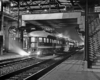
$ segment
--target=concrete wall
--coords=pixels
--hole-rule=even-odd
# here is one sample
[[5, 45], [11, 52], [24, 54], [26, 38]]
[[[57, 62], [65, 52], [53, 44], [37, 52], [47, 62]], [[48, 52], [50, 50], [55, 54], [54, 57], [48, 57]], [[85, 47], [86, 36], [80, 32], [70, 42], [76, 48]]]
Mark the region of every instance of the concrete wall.
[[8, 31], [11, 26], [16, 26], [17, 28], [17, 22], [16, 21], [12, 21], [4, 20], [4, 27], [3, 34], [4, 44], [3, 44], [5, 47], [9, 49], [9, 42], [10, 38], [9, 31]]

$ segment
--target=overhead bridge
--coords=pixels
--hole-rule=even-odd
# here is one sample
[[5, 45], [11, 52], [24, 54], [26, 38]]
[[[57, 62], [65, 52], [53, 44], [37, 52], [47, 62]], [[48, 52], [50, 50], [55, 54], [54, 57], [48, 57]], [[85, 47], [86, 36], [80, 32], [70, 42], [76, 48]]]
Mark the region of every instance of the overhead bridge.
[[77, 27], [77, 26], [81, 28], [81, 30], [85, 31], [84, 30], [85, 24], [85, 19], [84, 14], [83, 16], [81, 12], [69, 12], [67, 13], [56, 13], [42, 14], [30, 14], [22, 15], [23, 24], [24, 26], [27, 21], [33, 24], [34, 25], [40, 26], [41, 27], [45, 26], [48, 27], [46, 26], [51, 27], [57, 28], [66, 27], [73, 27], [73, 26]]

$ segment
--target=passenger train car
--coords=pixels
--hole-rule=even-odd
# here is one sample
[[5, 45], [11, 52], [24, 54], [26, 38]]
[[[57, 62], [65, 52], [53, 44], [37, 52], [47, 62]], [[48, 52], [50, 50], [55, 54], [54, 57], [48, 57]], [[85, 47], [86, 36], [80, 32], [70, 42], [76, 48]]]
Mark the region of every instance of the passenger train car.
[[[28, 33], [28, 35], [26, 38], [24, 35], [24, 42], [26, 43], [23, 44], [26, 44], [27, 49], [26, 47], [28, 53], [30, 53], [34, 55], [49, 55], [61, 53], [63, 52], [66, 45], [67, 45], [67, 48], [70, 48], [69, 42], [70, 44], [70, 42], [65, 40], [64, 38], [60, 38], [55, 36], [54, 35], [44, 31], [35, 31]], [[23, 47], [25, 50], [25, 45]], [[27, 39], [26, 42], [25, 41], [25, 39]], [[69, 49], [66, 50], [68, 51]]]
[[[66, 52], [70, 51], [74, 48], [74, 44], [73, 40], [72, 42], [68, 40], [64, 39], [66, 38], [60, 37], [58, 36], [47, 32], [43, 30], [36, 30], [38, 31], [34, 30], [36, 31], [27, 32], [27, 30], [23, 28], [22, 30], [23, 32], [23, 36], [22, 38], [20, 34], [20, 38], [24, 39], [21, 41], [21, 39], [17, 39], [16, 35], [17, 37], [17, 32], [14, 27], [14, 29], [12, 28], [13, 29], [9, 30], [10, 39], [9, 42], [10, 46], [9, 48], [5, 48], [6, 51], [18, 53], [18, 49], [20, 51], [19, 49], [23, 49], [30, 54], [37, 55], [49, 55], [63, 53], [63, 51]], [[18, 30], [21, 31], [21, 29]], [[23, 43], [23, 44], [20, 43], [24, 42]]]

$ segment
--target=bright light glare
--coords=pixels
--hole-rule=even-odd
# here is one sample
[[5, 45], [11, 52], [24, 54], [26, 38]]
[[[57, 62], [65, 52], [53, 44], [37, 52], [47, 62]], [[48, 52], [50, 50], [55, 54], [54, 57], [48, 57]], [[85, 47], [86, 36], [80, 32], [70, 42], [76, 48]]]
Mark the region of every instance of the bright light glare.
[[28, 53], [23, 50], [19, 50], [19, 54], [22, 56], [29, 56], [31, 54], [29, 53]]
[[47, 9], [43, 10], [46, 12], [47, 12]]
[[31, 54], [31, 51], [28, 51], [28, 54]]
[[63, 35], [61, 34], [56, 35], [59, 37], [63, 37]]
[[28, 13], [29, 13], [29, 10], [25, 11]]
[[75, 45], [73, 43], [69, 43], [69, 45]]
[[84, 42], [80, 42], [82, 43], [78, 43], [78, 45], [84, 45]]
[[0, 12], [1, 10], [1, 0], [0, 2]]
[[14, 40], [10, 39], [9, 44], [11, 52], [12, 51], [19, 54], [19, 55], [24, 56], [29, 56], [31, 54], [26, 52], [22, 49], [21, 50], [21, 46], [19, 42]]
[[12, 4], [11, 2], [10, 6], [14, 6], [13, 2]]
[[39, 55], [42, 53], [39, 51], [38, 50], [36, 54]]

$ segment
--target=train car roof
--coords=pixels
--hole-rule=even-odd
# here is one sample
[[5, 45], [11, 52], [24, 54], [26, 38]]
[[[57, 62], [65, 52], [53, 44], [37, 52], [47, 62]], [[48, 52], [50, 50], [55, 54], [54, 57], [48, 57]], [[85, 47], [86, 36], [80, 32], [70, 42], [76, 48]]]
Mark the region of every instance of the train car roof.
[[54, 35], [45, 31], [33, 31], [29, 33], [28, 36], [33, 37], [47, 37], [48, 35], [52, 35], [50, 36]]

